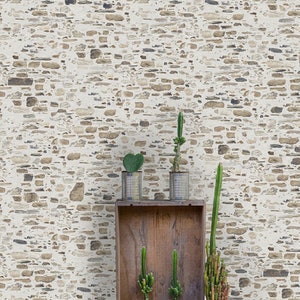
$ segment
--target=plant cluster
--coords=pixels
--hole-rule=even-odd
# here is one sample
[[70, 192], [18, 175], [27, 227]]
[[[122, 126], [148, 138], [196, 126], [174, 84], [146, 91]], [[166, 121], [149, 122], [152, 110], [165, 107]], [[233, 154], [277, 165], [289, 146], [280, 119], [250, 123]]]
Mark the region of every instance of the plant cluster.
[[[173, 139], [175, 156], [173, 160], [172, 167], [172, 172], [179, 172], [180, 170], [181, 155], [180, 150], [181, 152], [181, 147], [186, 141], [185, 137], [183, 137], [183, 128], [184, 120], [183, 113], [179, 111], [177, 121], [177, 136]], [[126, 171], [131, 173], [132, 172], [137, 172], [142, 166], [144, 162], [144, 156], [140, 153], [139, 153], [135, 155], [131, 153], [128, 153], [123, 159], [123, 165]]]
[[152, 272], [148, 273], [146, 271], [146, 248], [144, 247], [142, 247], [141, 254], [141, 274], [140, 274], [138, 279], [138, 283], [142, 292], [144, 296], [144, 300], [149, 300], [149, 295], [152, 291], [154, 282], [154, 276]]
[[[217, 170], [214, 193], [210, 240], [206, 244], [206, 258], [204, 274], [204, 287], [206, 300], [227, 300], [229, 297], [229, 285], [227, 279], [227, 275], [226, 266], [223, 259], [221, 259], [221, 254], [216, 248], [216, 230], [217, 226], [223, 175], [223, 168], [222, 164], [219, 164]], [[143, 246], [141, 253], [141, 273], [138, 277], [138, 283], [145, 300], [149, 300], [149, 295], [152, 291], [154, 282], [154, 277], [152, 272], [148, 273], [146, 271], [146, 248]], [[180, 172], [180, 167], [181, 155], [180, 153], [181, 147], [186, 141], [183, 135], [183, 126], [184, 120], [182, 112], [179, 111], [177, 123], [177, 137], [173, 140], [175, 145], [174, 148], [175, 156], [172, 165], [172, 172]], [[177, 251], [173, 249], [172, 262], [172, 280], [168, 291], [170, 297], [175, 300], [179, 299], [183, 292], [181, 285], [177, 278]], [[123, 160], [123, 164], [127, 172], [133, 173], [138, 171], [142, 166], [144, 162], [144, 158], [142, 154], [136, 154], [128, 153]]]
[[171, 285], [169, 289], [169, 294], [172, 298], [172, 299], [176, 300], [182, 295], [183, 291], [183, 290], [179, 281], [177, 277], [177, 263], [178, 259], [177, 252], [174, 248], [172, 256], [172, 276]]
[[[144, 300], [149, 300], [149, 294], [152, 292], [154, 283], [154, 276], [152, 272], [148, 273], [146, 271], [146, 248], [142, 246], [141, 255], [141, 273], [138, 277], [138, 284], [144, 297]], [[168, 291], [171, 298], [175, 300], [179, 299], [183, 292], [183, 290], [179, 281], [177, 277], [177, 265], [178, 257], [177, 252], [174, 248], [172, 255], [172, 278], [170, 287]]]

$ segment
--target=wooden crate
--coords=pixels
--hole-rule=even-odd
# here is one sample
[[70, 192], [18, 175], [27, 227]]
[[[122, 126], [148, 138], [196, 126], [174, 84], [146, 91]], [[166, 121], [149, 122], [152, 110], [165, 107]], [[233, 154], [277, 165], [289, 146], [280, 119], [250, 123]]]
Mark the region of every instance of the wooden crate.
[[178, 278], [182, 285], [184, 290], [181, 300], [204, 300], [204, 287], [203, 278], [205, 258], [205, 205], [204, 201], [184, 201], [180, 202], [172, 201], [143, 201], [139, 202], [125, 201], [117, 201], [116, 206], [116, 248], [117, 270], [117, 300], [134, 300], [143, 299], [140, 289], [137, 284], [137, 280], [138, 276], [141, 272], [141, 250], [144, 245], [147, 250], [146, 264], [147, 268], [147, 272], [154, 272], [155, 280], [153, 291], [150, 298], [152, 300], [169, 300], [168, 289], [170, 285], [172, 273], [172, 253], [175, 248], [178, 253]]

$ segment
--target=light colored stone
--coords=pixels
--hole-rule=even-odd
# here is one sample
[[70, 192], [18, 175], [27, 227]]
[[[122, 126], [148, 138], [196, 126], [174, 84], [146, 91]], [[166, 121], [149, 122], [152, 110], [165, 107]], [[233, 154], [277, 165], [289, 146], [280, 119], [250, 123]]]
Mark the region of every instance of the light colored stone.
[[295, 1], [223, 1], [219, 0], [197, 1], [93, 1], [85, 0], [39, 1], [1, 0], [0, 5], [1, 78], [0, 93], [0, 164], [1, 168], [0, 259], [4, 270], [0, 269], [0, 299], [85, 299], [116, 300], [116, 269], [115, 202], [121, 195], [120, 173], [123, 169], [122, 159], [127, 152], [142, 153], [146, 156], [143, 171], [143, 198], [160, 200], [168, 199], [168, 173], [171, 167], [178, 112], [183, 110], [185, 118], [184, 133], [187, 142], [182, 146], [182, 168], [190, 170], [190, 198], [204, 200], [206, 204], [206, 227], [209, 232], [215, 169], [219, 162], [223, 163], [224, 171], [217, 237], [217, 245], [228, 267], [231, 297], [242, 299], [300, 299], [297, 245], [299, 241], [299, 168], [300, 164], [299, 127], [299, 8]]
[[73, 201], [82, 201], [84, 196], [84, 183], [82, 182], [77, 182], [71, 191], [70, 194], [70, 200]]

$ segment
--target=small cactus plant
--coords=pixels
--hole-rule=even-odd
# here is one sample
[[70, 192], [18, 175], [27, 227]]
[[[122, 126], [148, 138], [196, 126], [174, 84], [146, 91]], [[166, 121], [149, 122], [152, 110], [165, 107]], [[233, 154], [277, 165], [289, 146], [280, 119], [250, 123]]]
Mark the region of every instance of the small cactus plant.
[[174, 144], [175, 144], [174, 148], [175, 156], [173, 162], [172, 168], [172, 172], [179, 172], [180, 168], [180, 162], [181, 158], [180, 147], [184, 144], [186, 140], [183, 136], [183, 127], [184, 119], [182, 111], [181, 113], [180, 111], [178, 115], [177, 126], [177, 136], [178, 137], [174, 138]]
[[216, 250], [216, 231], [218, 218], [218, 214], [222, 184], [223, 168], [221, 164], [219, 164], [217, 170], [214, 194], [213, 208], [211, 225], [210, 242], [206, 244], [206, 253], [207, 259], [206, 259], [204, 275], [205, 293], [206, 300], [227, 300], [229, 297], [229, 285], [227, 281], [227, 275], [226, 266], [224, 262], [220, 256], [220, 252]]
[[128, 153], [123, 159], [123, 165], [126, 171], [131, 173], [136, 172], [141, 168], [144, 162], [144, 156], [140, 153], [139, 153], [135, 155], [131, 153]]
[[171, 285], [169, 289], [169, 295], [170, 295], [172, 299], [177, 300], [182, 295], [183, 291], [183, 290], [179, 281], [177, 277], [177, 265], [178, 257], [177, 252], [174, 248], [172, 255], [172, 276]]
[[138, 280], [138, 284], [141, 290], [141, 291], [144, 296], [144, 300], [150, 300], [149, 295], [152, 291], [154, 282], [154, 276], [152, 272], [148, 273], [146, 273], [146, 248], [144, 247], [142, 247], [141, 254], [141, 273], [139, 276]]

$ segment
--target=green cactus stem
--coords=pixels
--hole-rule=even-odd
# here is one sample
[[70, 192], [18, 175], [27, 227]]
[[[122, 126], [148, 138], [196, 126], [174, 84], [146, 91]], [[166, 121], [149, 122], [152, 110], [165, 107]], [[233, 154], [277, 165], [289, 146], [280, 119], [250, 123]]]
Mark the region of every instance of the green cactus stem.
[[222, 187], [223, 167], [221, 164], [219, 164], [217, 170], [215, 185], [214, 196], [213, 206], [212, 217], [211, 225], [210, 244], [210, 254], [214, 254], [213, 253], [216, 249], [216, 231], [218, 219], [218, 215], [220, 200], [221, 191]]
[[210, 242], [206, 242], [206, 259], [204, 275], [205, 294], [206, 300], [227, 300], [229, 297], [229, 285], [227, 279], [227, 275], [226, 266], [224, 262], [220, 256], [220, 252], [216, 250], [216, 232], [220, 199], [222, 184], [223, 167], [219, 163], [217, 170], [215, 186], [212, 217], [211, 224], [211, 229]]
[[186, 141], [184, 137], [182, 136], [183, 132], [183, 127], [184, 119], [182, 111], [181, 113], [180, 111], [178, 115], [177, 126], [177, 137], [173, 140], [175, 145], [174, 148], [175, 156], [173, 162], [172, 171], [175, 172], [179, 172], [180, 168], [180, 163], [181, 157], [180, 148], [185, 142]]
[[176, 300], [182, 295], [183, 291], [183, 290], [179, 281], [177, 277], [177, 269], [178, 257], [177, 252], [174, 248], [172, 255], [172, 276], [171, 285], [169, 289], [169, 294], [172, 298], [172, 299]]
[[210, 254], [209, 247], [209, 242], [206, 245], [206, 250], [207, 260], [205, 266], [204, 280], [205, 286], [205, 294], [206, 300], [228, 300], [229, 296], [229, 285], [227, 279], [228, 274], [226, 270], [226, 266], [224, 262], [220, 256], [220, 252], [215, 250], [212, 255]]
[[154, 277], [152, 272], [148, 273], [146, 271], [146, 248], [144, 247], [142, 247], [141, 254], [141, 273], [138, 278], [138, 284], [140, 288], [142, 293], [144, 296], [144, 300], [150, 300], [149, 295], [152, 291], [154, 282]]
[[126, 171], [131, 173], [133, 172], [137, 172], [142, 166], [144, 162], [144, 156], [140, 153], [139, 153], [135, 155], [131, 153], [128, 153], [123, 159], [123, 165]]

